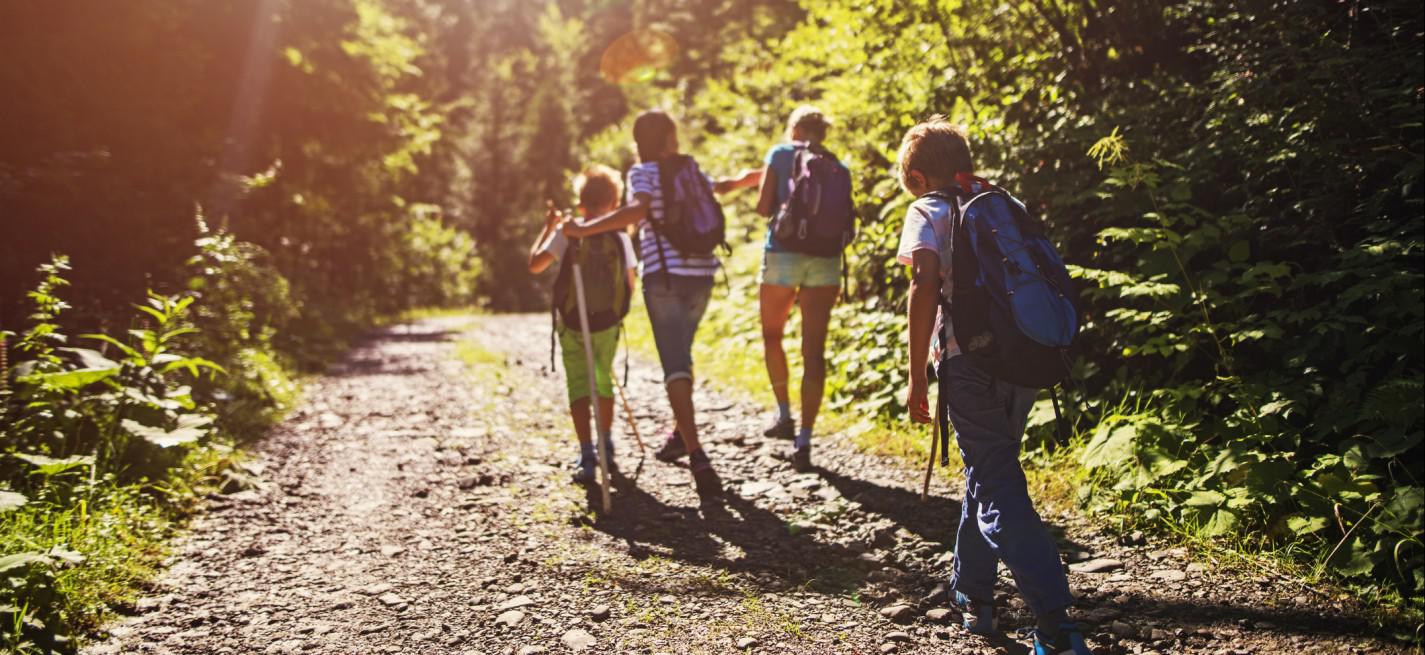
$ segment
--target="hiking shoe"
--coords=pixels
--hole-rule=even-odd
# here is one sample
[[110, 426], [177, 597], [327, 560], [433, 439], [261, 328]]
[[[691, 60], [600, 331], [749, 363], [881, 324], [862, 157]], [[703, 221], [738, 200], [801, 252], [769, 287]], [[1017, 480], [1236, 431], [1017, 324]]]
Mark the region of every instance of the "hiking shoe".
[[709, 461], [691, 462], [690, 469], [693, 476], [696, 490], [703, 504], [720, 502], [723, 495], [722, 483]]
[[763, 435], [768, 438], [791, 439], [795, 438], [796, 425], [795, 421], [790, 418], [780, 418], [770, 427], [764, 431]]
[[795, 447], [779, 452], [772, 453], [774, 458], [787, 462], [792, 466], [794, 470], [800, 473], [808, 472], [813, 470], [810, 455], [811, 446], [809, 444], [798, 448]]
[[673, 430], [669, 435], [662, 446], [655, 453], [655, 458], [661, 462], [670, 463], [674, 462], [687, 454], [686, 446], [680, 434], [677, 430]]
[[993, 603], [985, 603], [974, 601], [956, 590], [953, 594], [951, 604], [962, 612], [962, 625], [970, 633], [980, 635], [991, 635], [995, 633], [996, 628]]
[[1019, 630], [1021, 636], [1027, 635], [1033, 638], [1034, 655], [1092, 655], [1093, 651], [1090, 650], [1076, 624], [1061, 624], [1059, 633], [1051, 639], [1036, 627]]
[[572, 477], [573, 482], [586, 485], [595, 483], [598, 479], [597, 464], [597, 458], [584, 458], [582, 457], [574, 462]]

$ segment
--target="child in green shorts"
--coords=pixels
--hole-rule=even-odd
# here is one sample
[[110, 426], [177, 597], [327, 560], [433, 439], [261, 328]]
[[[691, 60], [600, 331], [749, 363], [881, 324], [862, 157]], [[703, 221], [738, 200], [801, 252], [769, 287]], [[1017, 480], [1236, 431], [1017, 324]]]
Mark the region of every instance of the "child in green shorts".
[[[629, 236], [621, 231], [614, 234], [590, 238], [617, 239], [613, 255], [620, 258], [622, 273], [616, 283], [627, 283], [626, 294], [610, 293], [598, 287], [600, 262], [589, 261], [597, 253], [607, 257], [607, 248], [601, 250], [593, 243], [579, 245], [589, 248], [588, 255], [581, 259], [581, 268], [585, 268], [586, 300], [593, 329], [591, 336], [594, 364], [593, 374], [598, 396], [598, 435], [609, 443], [609, 466], [614, 469], [613, 446], [610, 436], [614, 411], [612, 369], [622, 318], [635, 284], [635, 258]], [[598, 459], [590, 428], [589, 374], [579, 316], [567, 316], [557, 327], [568, 392], [571, 415], [580, 447], [580, 454], [574, 465], [573, 481], [585, 484], [595, 482]], [[622, 184], [617, 172], [603, 166], [594, 166], [583, 173], [576, 182], [580, 214], [585, 217], [602, 215], [615, 209], [622, 194]], [[552, 207], [546, 214], [545, 226], [530, 250], [529, 269], [532, 274], [541, 273], [557, 260], [564, 258], [570, 247], [570, 239], [565, 235], [563, 225], [570, 218]], [[573, 282], [564, 280], [568, 272], [561, 272], [561, 283], [573, 294]]]

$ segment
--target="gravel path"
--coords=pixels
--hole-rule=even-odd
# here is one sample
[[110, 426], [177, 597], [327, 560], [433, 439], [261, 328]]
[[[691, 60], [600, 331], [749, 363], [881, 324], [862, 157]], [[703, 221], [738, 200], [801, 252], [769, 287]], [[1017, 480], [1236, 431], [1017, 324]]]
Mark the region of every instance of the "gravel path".
[[[548, 316], [493, 316], [423, 321], [378, 333], [305, 391], [305, 403], [256, 448], [259, 488], [212, 498], [181, 543], [157, 589], [85, 653], [523, 654], [556, 653], [1025, 653], [1012, 631], [1029, 617], [1002, 576], [1002, 637], [992, 640], [967, 635], [955, 625], [957, 616], [922, 600], [944, 569], [958, 505], [942, 480], [929, 504], [918, 503], [919, 470], [857, 452], [844, 434], [820, 438], [815, 456], [821, 472], [799, 475], [769, 455], [786, 442], [764, 443], [760, 410], [746, 400], [700, 388], [698, 402], [708, 448], [729, 489], [727, 512], [701, 516], [687, 470], [648, 459], [635, 481], [639, 450], [625, 428], [615, 428], [625, 479], [615, 485], [613, 516], [595, 516], [599, 497], [569, 483], [563, 468], [574, 452], [563, 396], [562, 371], [549, 371]], [[1279, 580], [1235, 572], [1145, 543], [1119, 543], [1071, 515], [1050, 516], [1083, 603], [1078, 615], [1099, 653], [1406, 652], [1377, 638], [1355, 609]], [[629, 392], [648, 446], [670, 423], [655, 365], [635, 360]]]

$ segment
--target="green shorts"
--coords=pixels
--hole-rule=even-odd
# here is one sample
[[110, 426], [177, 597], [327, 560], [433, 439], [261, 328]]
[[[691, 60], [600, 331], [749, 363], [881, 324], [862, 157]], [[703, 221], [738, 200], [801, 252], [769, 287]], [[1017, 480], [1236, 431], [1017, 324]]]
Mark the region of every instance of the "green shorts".
[[794, 252], [772, 251], [764, 251], [763, 263], [759, 276], [759, 283], [767, 285], [799, 288], [804, 287], [839, 287], [841, 274], [839, 257], [821, 257]]
[[[558, 331], [563, 364], [565, 369], [569, 402], [587, 398], [589, 393], [587, 362], [581, 333], [561, 326]], [[611, 373], [618, 342], [620, 328], [617, 326], [591, 334], [595, 371], [595, 382], [599, 396], [609, 398], [613, 397], [612, 378]]]

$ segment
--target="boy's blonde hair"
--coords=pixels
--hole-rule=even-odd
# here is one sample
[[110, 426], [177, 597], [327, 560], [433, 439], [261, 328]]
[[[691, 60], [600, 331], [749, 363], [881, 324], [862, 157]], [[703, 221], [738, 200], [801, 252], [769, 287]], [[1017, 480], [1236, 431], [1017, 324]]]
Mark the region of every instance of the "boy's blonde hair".
[[623, 193], [622, 179], [616, 171], [606, 166], [596, 164], [585, 169], [576, 179], [574, 184], [579, 200], [579, 204], [587, 210], [602, 210], [618, 203]]
[[906, 131], [897, 158], [899, 178], [903, 188], [909, 179], [911, 171], [917, 170], [927, 177], [934, 176], [947, 181], [952, 180], [958, 172], [974, 173], [974, 165], [965, 128], [951, 123], [943, 116], [938, 114]]
[[832, 124], [819, 109], [811, 105], [801, 105], [792, 112], [788, 120], [786, 132], [786, 137], [789, 141], [794, 140], [794, 131], [800, 131], [801, 135], [807, 140], [814, 143], [819, 143], [825, 139], [827, 131]]

